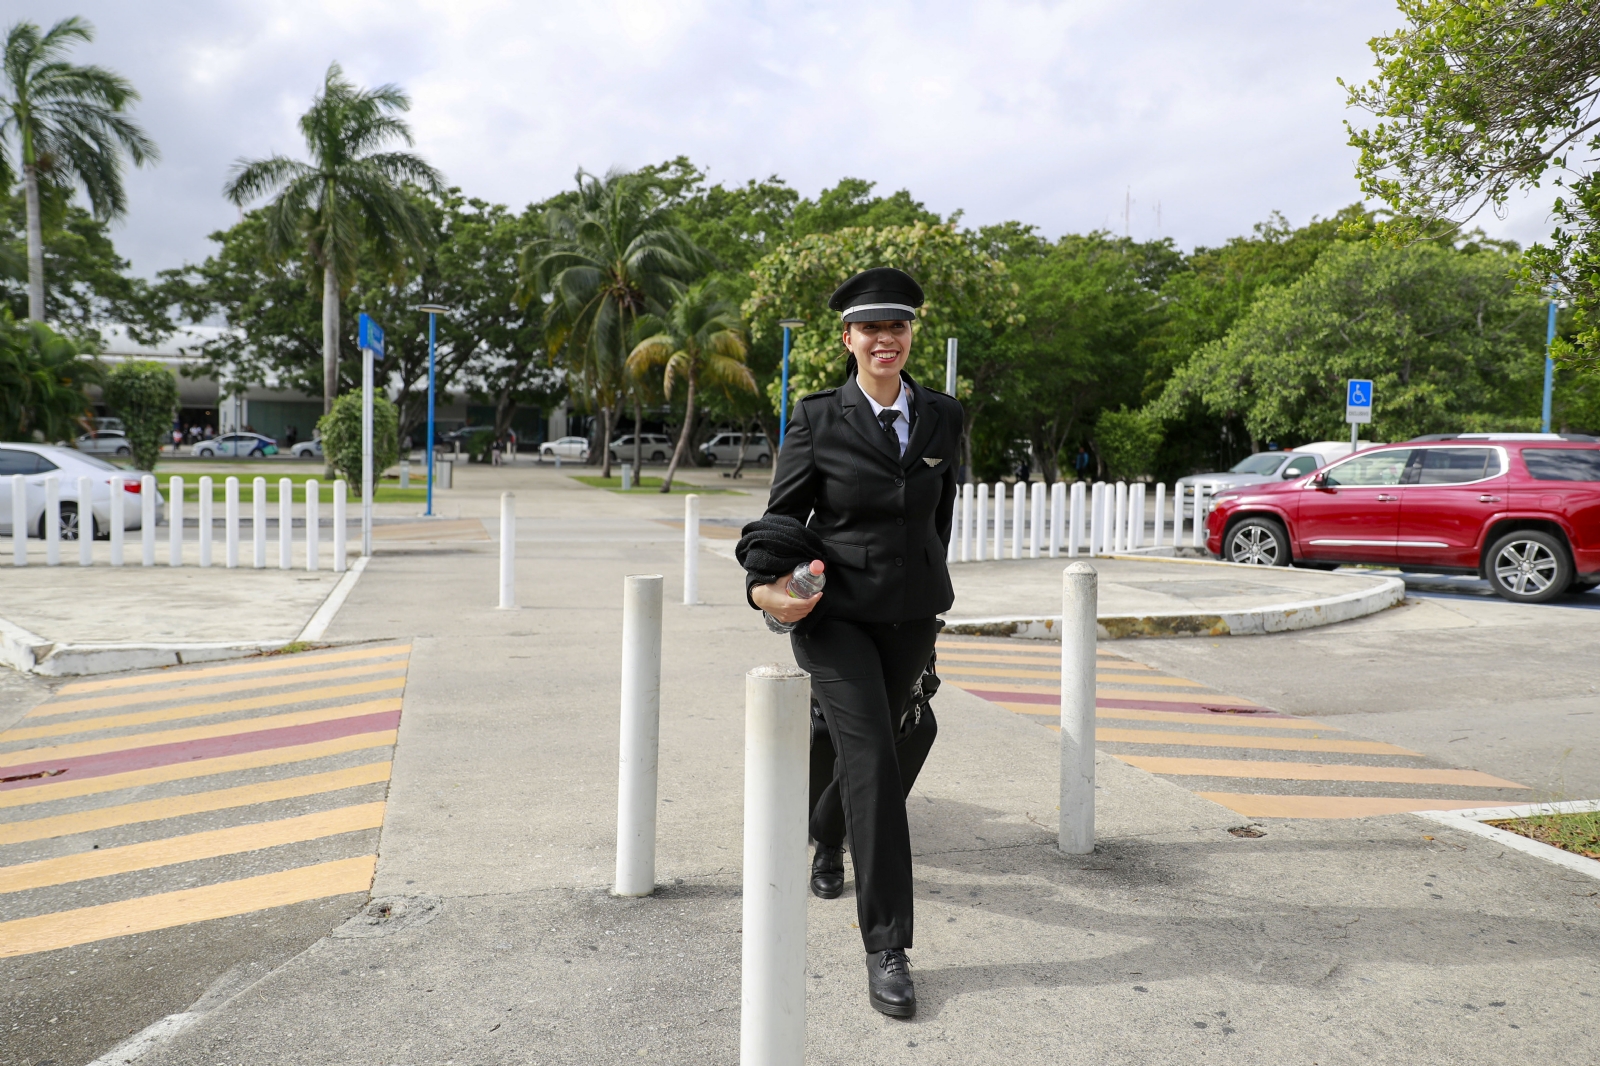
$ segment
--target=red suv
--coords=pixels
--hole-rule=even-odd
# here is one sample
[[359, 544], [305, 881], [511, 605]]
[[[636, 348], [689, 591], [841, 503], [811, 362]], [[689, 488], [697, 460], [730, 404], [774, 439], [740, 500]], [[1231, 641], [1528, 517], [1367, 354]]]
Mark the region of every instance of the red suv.
[[1539, 434], [1464, 434], [1429, 437], [1368, 449], [1293, 481], [1247, 486], [1217, 494], [1207, 516], [1207, 549], [1227, 560], [1260, 565], [1297, 565], [1325, 569], [1344, 564], [1382, 564], [1414, 571], [1479, 574], [1501, 596], [1517, 602], [1541, 603], [1568, 591], [1583, 592], [1600, 585], [1600, 440]]

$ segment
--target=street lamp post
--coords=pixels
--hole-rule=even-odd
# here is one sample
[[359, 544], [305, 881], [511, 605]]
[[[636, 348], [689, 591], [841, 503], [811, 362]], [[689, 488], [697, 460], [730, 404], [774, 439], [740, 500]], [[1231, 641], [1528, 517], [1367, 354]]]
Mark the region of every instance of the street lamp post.
[[1551, 433], [1554, 365], [1553, 360], [1553, 343], [1556, 335], [1557, 315], [1557, 301], [1554, 288], [1550, 294], [1547, 331], [1547, 350], [1543, 385], [1542, 408], [1542, 433]]
[[789, 398], [789, 368], [792, 331], [804, 325], [806, 321], [798, 319], [783, 319], [778, 322], [783, 329], [782, 375], [781, 386], [779, 432], [778, 447], [781, 449], [786, 433], [787, 413]]
[[434, 484], [435, 384], [436, 348], [436, 316], [447, 311], [445, 307], [435, 304], [423, 304], [412, 309], [427, 313], [429, 317], [429, 342], [427, 410], [426, 449], [427, 460], [426, 469], [426, 505], [425, 516], [433, 517], [432, 505]]

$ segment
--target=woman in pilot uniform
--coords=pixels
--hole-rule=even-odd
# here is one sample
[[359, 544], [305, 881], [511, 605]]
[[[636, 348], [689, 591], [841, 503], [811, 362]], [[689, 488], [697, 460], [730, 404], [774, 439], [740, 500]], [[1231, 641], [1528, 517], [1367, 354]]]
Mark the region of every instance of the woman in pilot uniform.
[[803, 621], [791, 636], [796, 662], [810, 673], [834, 750], [856, 882], [858, 922], [866, 951], [871, 1006], [890, 1016], [911, 1018], [917, 1005], [906, 952], [913, 944], [912, 861], [904, 795], [895, 750], [897, 726], [933, 649], [940, 615], [954, 600], [945, 559], [952, 526], [962, 409], [956, 400], [919, 384], [904, 372], [923, 290], [907, 273], [879, 267], [851, 277], [832, 295], [828, 306], [842, 315], [842, 340], [850, 358], [844, 385], [806, 396], [797, 403], [774, 472], [767, 514], [789, 516], [809, 526], [824, 543], [827, 583], [823, 592], [806, 601], [788, 597], [783, 577], [751, 574], [747, 583], [751, 603], [785, 622]]

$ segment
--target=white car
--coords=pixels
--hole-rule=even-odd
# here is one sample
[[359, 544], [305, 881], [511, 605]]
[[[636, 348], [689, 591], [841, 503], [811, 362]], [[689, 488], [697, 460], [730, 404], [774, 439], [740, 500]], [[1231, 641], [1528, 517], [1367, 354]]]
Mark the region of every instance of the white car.
[[[711, 462], [737, 463], [743, 434], [736, 432], [725, 432], [718, 434], [701, 446], [700, 450]], [[772, 460], [771, 448], [765, 434], [757, 434], [752, 437], [745, 453], [745, 462], [763, 466], [769, 465]]]
[[296, 459], [320, 459], [325, 457], [320, 439], [314, 439], [297, 443], [291, 449], [291, 456]]
[[565, 436], [553, 441], [549, 441], [542, 444], [539, 452], [541, 460], [548, 458], [576, 459], [586, 462], [589, 454], [589, 443], [586, 438], [579, 436]]
[[[641, 436], [640, 445], [641, 461], [666, 462], [673, 452], [675, 445], [671, 439], [664, 435], [646, 433]], [[631, 462], [634, 452], [634, 436], [630, 434], [614, 439], [610, 445], [611, 462]]]
[[101, 429], [97, 434], [85, 434], [78, 437], [75, 443], [76, 450], [86, 454], [102, 455], [131, 456], [131, 444], [122, 430]]
[[[90, 508], [93, 534], [108, 536], [111, 524], [110, 504], [111, 480], [123, 477], [123, 521], [125, 530], [139, 530], [142, 522], [140, 473], [125, 471], [101, 459], [61, 446], [0, 442], [0, 532], [12, 534], [13, 515], [12, 494], [15, 474], [24, 478], [26, 534], [41, 538], [45, 537], [46, 482], [54, 477], [59, 485], [61, 540], [77, 540], [82, 523], [79, 478], [91, 478]], [[161, 523], [165, 500], [156, 489], [156, 522]]]
[[200, 441], [191, 447], [191, 455], [198, 457], [262, 457], [276, 454], [278, 450], [276, 441], [272, 438], [254, 432], [238, 432]]

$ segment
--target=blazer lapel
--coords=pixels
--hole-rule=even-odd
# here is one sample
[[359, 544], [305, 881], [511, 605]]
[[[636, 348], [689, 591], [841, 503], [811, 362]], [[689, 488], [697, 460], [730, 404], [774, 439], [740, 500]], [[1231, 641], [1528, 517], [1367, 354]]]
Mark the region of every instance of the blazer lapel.
[[916, 415], [907, 447], [901, 462], [903, 469], [909, 469], [921, 459], [939, 427], [940, 419], [937, 409], [925, 390], [911, 379], [912, 399]]
[[888, 436], [874, 414], [870, 405], [855, 378], [851, 376], [839, 390], [839, 394], [846, 419], [862, 436], [886, 458], [898, 466], [900, 459], [898, 449], [891, 445]]

